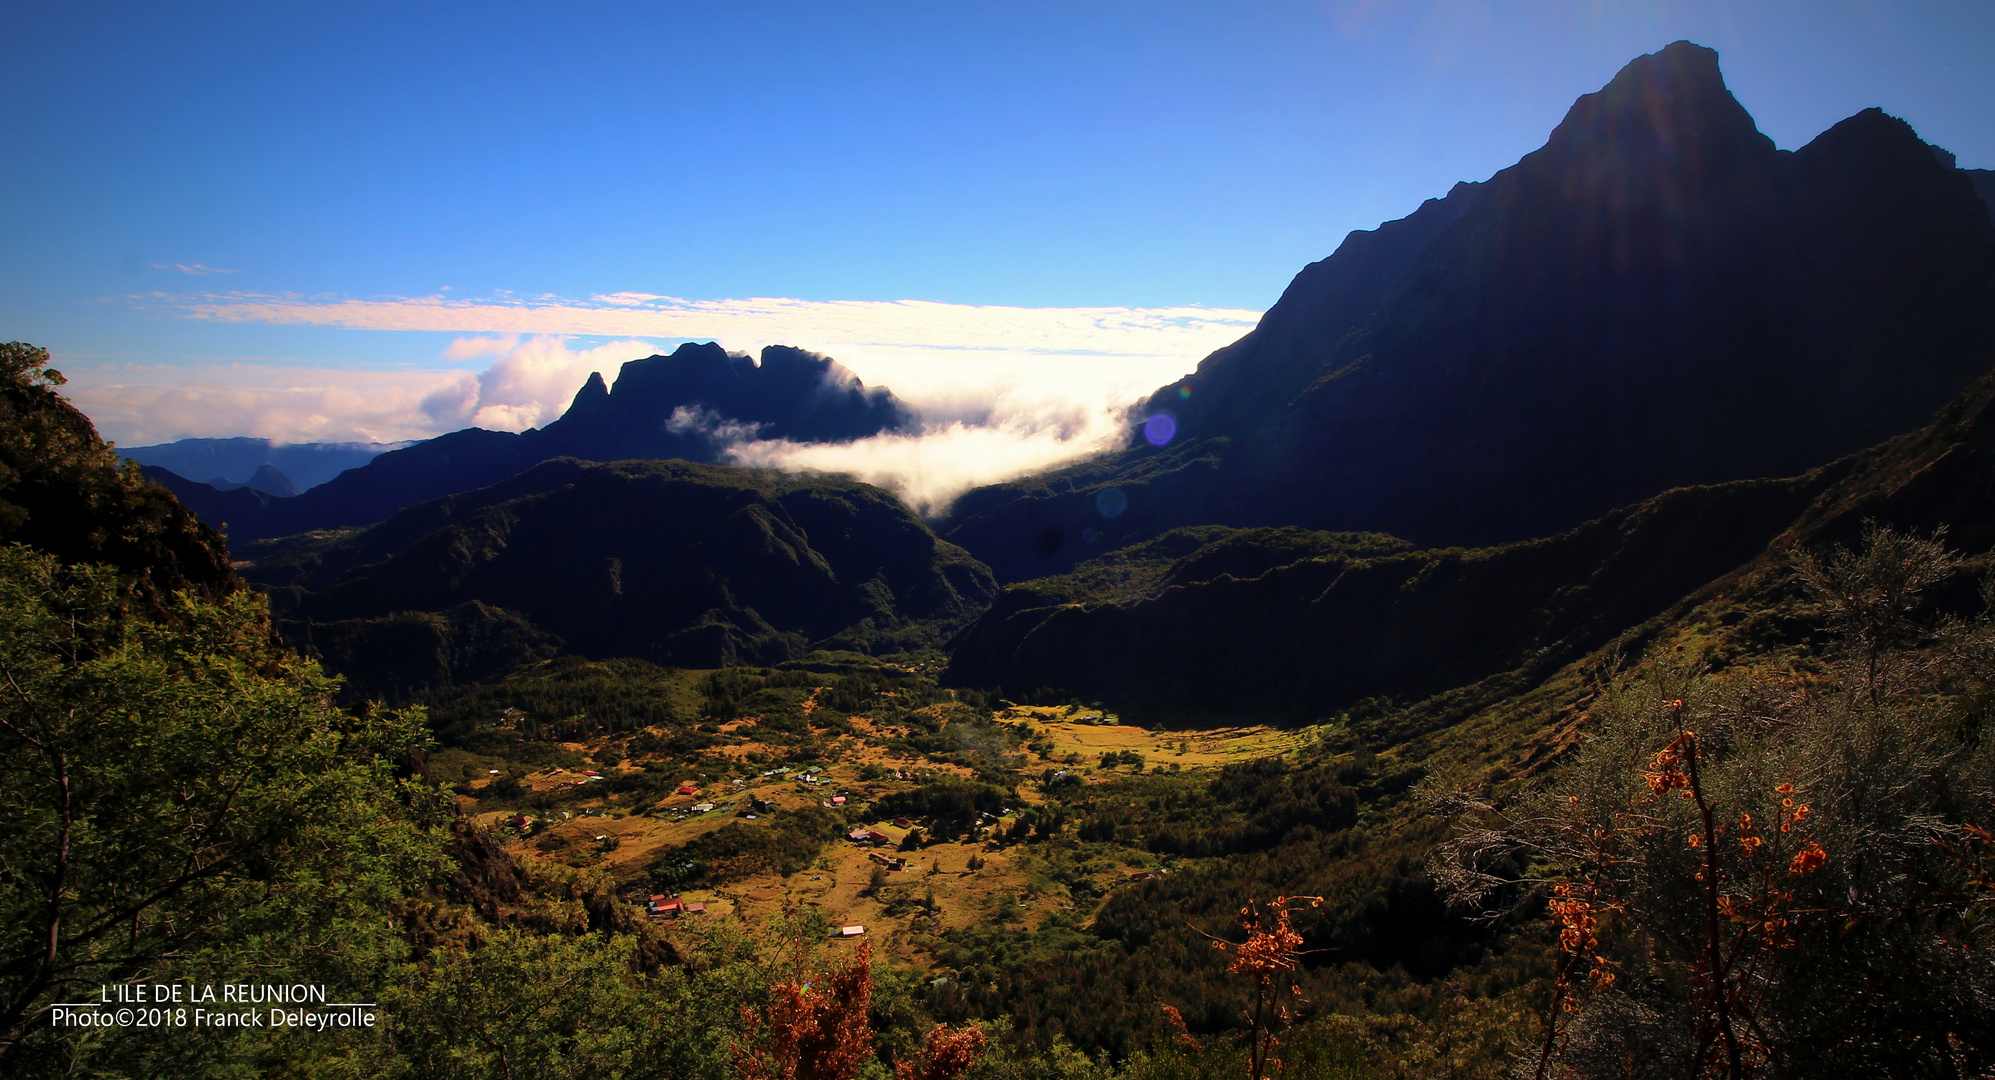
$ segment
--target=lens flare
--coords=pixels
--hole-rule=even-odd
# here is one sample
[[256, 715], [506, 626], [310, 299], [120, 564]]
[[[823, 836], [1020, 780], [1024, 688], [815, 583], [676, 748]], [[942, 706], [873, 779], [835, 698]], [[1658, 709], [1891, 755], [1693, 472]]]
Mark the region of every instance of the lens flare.
[[1177, 428], [1175, 420], [1169, 413], [1159, 413], [1148, 418], [1144, 425], [1144, 436], [1151, 445], [1160, 447], [1166, 445], [1174, 438]]
[[1128, 496], [1117, 487], [1108, 487], [1099, 491], [1095, 499], [1097, 511], [1104, 517], [1112, 519], [1118, 517], [1128, 508]]

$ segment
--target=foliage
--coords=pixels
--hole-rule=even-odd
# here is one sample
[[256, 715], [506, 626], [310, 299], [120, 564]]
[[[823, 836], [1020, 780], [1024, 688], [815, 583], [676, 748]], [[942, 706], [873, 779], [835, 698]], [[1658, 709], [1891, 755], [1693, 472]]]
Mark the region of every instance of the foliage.
[[0, 343], [0, 379], [28, 387], [52, 388], [66, 384], [67, 380], [50, 365], [50, 355], [47, 349], [20, 342]]
[[108, 563], [123, 572], [126, 584], [154, 615], [161, 612], [175, 590], [191, 589], [213, 599], [238, 585], [219, 537], [178, 504], [170, 493], [145, 478], [137, 467], [127, 467], [99, 437], [89, 421], [56, 392], [62, 377], [47, 367], [47, 350], [16, 342], [0, 344], [0, 542], [21, 542], [70, 562]]
[[1936, 542], [1870, 528], [1862, 549], [1802, 564], [1823, 616], [1842, 636], [1821, 677], [1761, 670], [1711, 677], [1658, 662], [1644, 676], [1611, 686], [1591, 708], [1600, 731], [1555, 783], [1508, 804], [1458, 795], [1444, 801], [1476, 823], [1444, 847], [1436, 870], [1455, 897], [1496, 917], [1547, 893], [1561, 956], [1536, 1064], [1542, 1076], [1554, 1062], [1578, 1075], [1972, 1075], [1995, 1061], [1995, 964], [1988, 912], [1995, 899], [1986, 869], [1995, 819], [1995, 749], [1980, 734], [1980, 715], [1960, 711], [1986, 684], [1995, 623], [1919, 622], [1920, 593], [1951, 571], [1955, 558]]
[[806, 806], [778, 813], [760, 827], [733, 821], [657, 857], [651, 865], [651, 878], [660, 888], [681, 888], [699, 881], [717, 883], [771, 870], [787, 875], [806, 869], [826, 846], [840, 837], [848, 824], [843, 816], [824, 807]]
[[690, 728], [696, 703], [689, 685], [691, 673], [670, 670], [635, 659], [588, 660], [581, 657], [565, 656], [514, 668], [502, 678], [429, 697], [429, 714], [440, 739], [449, 743], [481, 745], [578, 739], [602, 733], [621, 733], [649, 727]]
[[728, 1075], [723, 1044], [712, 1036], [731, 1027], [727, 995], [710, 981], [671, 966], [640, 973], [635, 966], [637, 943], [630, 935], [570, 937], [501, 929], [487, 936], [478, 947], [436, 955], [428, 968], [410, 967], [381, 1000], [390, 1022], [388, 1045], [367, 1048], [353, 1056], [356, 1074], [395, 1078], [427, 1077], [571, 1080], [612, 1076], [633, 1080], [721, 1080]]
[[854, 1080], [862, 1063], [873, 1051], [869, 1012], [873, 990], [870, 942], [862, 941], [852, 959], [824, 970], [804, 973], [771, 985], [768, 1004], [760, 1009], [744, 1005], [741, 1012], [743, 1030], [733, 1046], [734, 1063], [743, 1080]]
[[[1244, 975], [1254, 984], [1253, 1007], [1241, 1015], [1248, 1043], [1247, 1073], [1251, 1080], [1263, 1080], [1270, 1070], [1283, 1072], [1281, 1035], [1293, 1018], [1291, 995], [1300, 999], [1301, 989], [1292, 981], [1302, 955], [1303, 937], [1293, 928], [1293, 916], [1304, 900], [1312, 909], [1322, 906], [1322, 897], [1277, 897], [1264, 908], [1252, 899], [1236, 916], [1247, 939], [1237, 943], [1224, 938], [1213, 938], [1214, 947], [1235, 957], [1226, 969], [1229, 974]], [[1177, 1009], [1167, 1005], [1163, 1009], [1183, 1042], [1198, 1048]]]
[[241, 592], [215, 604], [182, 594], [162, 622], [133, 618], [108, 567], [70, 567], [15, 545], [0, 551], [0, 915], [0, 1060], [14, 1076], [63, 1069], [149, 1050], [114, 1031], [68, 1041], [56, 1039], [44, 1017], [48, 1007], [127, 980], [204, 977], [230, 982], [255, 969], [265, 978], [344, 983], [360, 976], [390, 943], [379, 911], [432, 874], [438, 849], [426, 829], [443, 810], [433, 790], [397, 777], [426, 743], [421, 713], [339, 712], [330, 703], [337, 684], [270, 642], [261, 599]]
[[955, 835], [973, 823], [981, 813], [997, 814], [1015, 800], [1015, 793], [993, 785], [970, 781], [940, 780], [905, 790], [891, 792], [878, 800], [874, 812], [881, 818], [907, 818], [933, 821], [931, 831], [937, 835]]
[[896, 1080], [951, 1080], [969, 1070], [986, 1043], [986, 1037], [981, 1027], [974, 1025], [954, 1031], [947, 1025], [937, 1025], [928, 1035], [920, 1054], [914, 1060], [901, 1060], [896, 1063]]

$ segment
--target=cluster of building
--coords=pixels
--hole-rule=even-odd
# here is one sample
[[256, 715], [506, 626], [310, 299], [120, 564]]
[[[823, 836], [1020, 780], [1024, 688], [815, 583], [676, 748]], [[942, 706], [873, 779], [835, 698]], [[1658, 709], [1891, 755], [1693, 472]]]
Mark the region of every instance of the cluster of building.
[[653, 894], [648, 898], [647, 913], [654, 919], [677, 918], [686, 915], [704, 915], [707, 911], [707, 902], [688, 900], [663, 894]]

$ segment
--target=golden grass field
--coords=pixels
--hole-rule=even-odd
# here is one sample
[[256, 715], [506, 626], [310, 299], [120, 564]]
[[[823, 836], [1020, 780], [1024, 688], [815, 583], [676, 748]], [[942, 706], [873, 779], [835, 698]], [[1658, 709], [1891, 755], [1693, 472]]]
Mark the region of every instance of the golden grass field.
[[[859, 821], [854, 826], [878, 829], [892, 839], [883, 854], [908, 858], [908, 869], [889, 873], [876, 891], [868, 848], [842, 841], [831, 844], [810, 869], [786, 877], [772, 872], [682, 894], [708, 903], [707, 920], [738, 919], [752, 928], [799, 906], [816, 907], [832, 925], [864, 924], [876, 948], [911, 964], [928, 965], [917, 939], [941, 930], [991, 923], [1004, 915], [1010, 925], [1035, 926], [1069, 901], [1046, 877], [1031, 846], [944, 842], [903, 853], [896, 847], [908, 830], [885, 821]], [[568, 807], [569, 816], [530, 840], [510, 840], [507, 846], [530, 857], [607, 870], [621, 883], [636, 883], [657, 853], [744, 817], [750, 795], [783, 810], [819, 803], [841, 793], [862, 806], [915, 781], [859, 779], [864, 765], [939, 775], [969, 776], [969, 769], [894, 756], [871, 738], [893, 733], [854, 717], [855, 733], [838, 740], [833, 763], [818, 773], [830, 783], [805, 786], [792, 777], [751, 774], [740, 784], [699, 776], [699, 769], [671, 763], [701, 794], [666, 796], [649, 816], [608, 809], [603, 799], [581, 799]], [[1147, 769], [1207, 770], [1237, 761], [1287, 753], [1314, 739], [1315, 730], [1247, 726], [1155, 731], [1116, 722], [1082, 722], [1097, 711], [1061, 706], [1007, 706], [996, 715], [997, 722], [1021, 727], [1028, 743], [1043, 740], [1051, 747], [1027, 754], [1020, 780], [1054, 769], [1072, 769], [1092, 784], [1131, 774], [1128, 766], [1103, 771], [1098, 765], [1103, 753], [1134, 751], [1143, 755]], [[546, 769], [519, 778], [525, 787], [538, 792], [587, 781], [581, 769]], [[1098, 888], [1113, 888], [1134, 871], [1156, 865], [1148, 856], [1136, 856], [1126, 864], [1090, 866]], [[727, 761], [740, 773], [755, 743], [721, 747], [709, 776]], [[677, 816], [673, 812], [708, 800], [735, 809]], [[474, 813], [480, 824], [498, 825], [511, 811]], [[1014, 810], [1043, 800], [1027, 783]], [[697, 916], [664, 923], [668, 933], [684, 933]], [[586, 757], [593, 748], [584, 742], [561, 745]], [[895, 900], [902, 901], [899, 914], [886, 914]], [[643, 767], [642, 763], [625, 763], [616, 772]]]

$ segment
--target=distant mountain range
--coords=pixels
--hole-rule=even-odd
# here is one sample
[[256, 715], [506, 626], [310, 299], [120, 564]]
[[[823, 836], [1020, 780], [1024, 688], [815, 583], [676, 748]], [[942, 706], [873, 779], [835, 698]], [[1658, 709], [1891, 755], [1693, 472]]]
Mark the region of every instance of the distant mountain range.
[[757, 361], [707, 343], [682, 345], [669, 356], [654, 356], [623, 364], [613, 389], [593, 373], [561, 417], [544, 428], [516, 433], [469, 428], [380, 454], [293, 498], [263, 499], [153, 472], [212, 526], [224, 524], [237, 542], [314, 530], [372, 524], [414, 503], [497, 483], [550, 459], [569, 457], [587, 460], [668, 459], [711, 462], [731, 443], [750, 436], [807, 442], [843, 442], [908, 427], [914, 413], [884, 388], [867, 389], [855, 375], [826, 356], [783, 346], [766, 347]]
[[362, 466], [380, 454], [407, 446], [406, 442], [279, 443], [262, 438], [234, 437], [230, 438], [190, 438], [162, 444], [118, 448], [118, 453], [143, 465], [166, 469], [182, 478], [203, 482], [222, 490], [246, 485], [279, 496], [293, 495], [326, 482], [343, 471]]
[[1995, 362], [1995, 227], [1984, 199], [1990, 176], [1964, 172], [1900, 121], [1873, 109], [1843, 121], [1795, 153], [1777, 150], [1724, 87], [1714, 52], [1683, 41], [1632, 62], [1601, 91], [1579, 99], [1542, 148], [1482, 184], [1463, 184], [1404, 219], [1349, 236], [1332, 257], [1303, 269], [1256, 329], [1147, 401], [1127, 449], [1104, 459], [966, 494], [942, 530], [1012, 581], [1061, 572], [1082, 560], [1187, 524], [1385, 531], [1424, 545], [1488, 544], [1551, 534], [1675, 486], [1798, 473], [1917, 426]]

